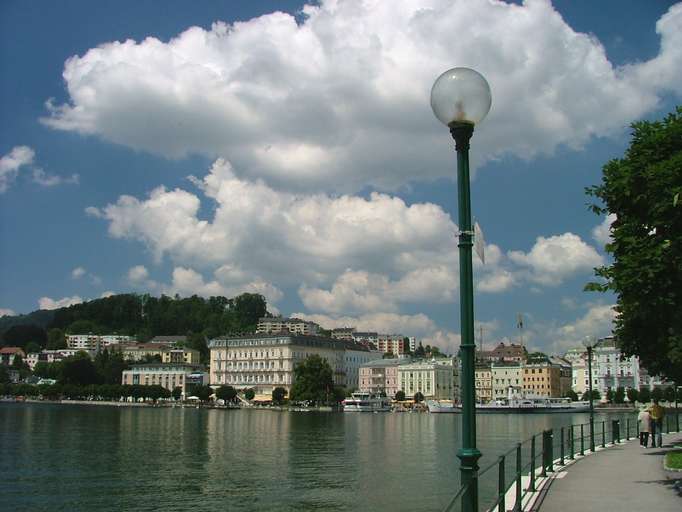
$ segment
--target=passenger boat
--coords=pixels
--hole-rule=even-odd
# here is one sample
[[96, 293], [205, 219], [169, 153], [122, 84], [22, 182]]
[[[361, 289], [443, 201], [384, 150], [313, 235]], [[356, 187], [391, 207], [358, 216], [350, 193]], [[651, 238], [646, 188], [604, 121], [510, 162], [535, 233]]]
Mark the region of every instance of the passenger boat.
[[344, 412], [388, 412], [391, 408], [391, 402], [389, 398], [374, 393], [366, 392], [353, 392], [350, 398], [346, 398], [343, 402], [343, 408]]
[[[589, 402], [572, 402], [567, 398], [532, 397], [534, 398], [522, 398], [500, 399], [484, 404], [476, 404], [476, 413], [549, 413], [582, 412], [589, 411]], [[448, 401], [444, 401], [428, 400], [427, 405], [431, 413], [461, 413], [461, 404], [454, 404]]]

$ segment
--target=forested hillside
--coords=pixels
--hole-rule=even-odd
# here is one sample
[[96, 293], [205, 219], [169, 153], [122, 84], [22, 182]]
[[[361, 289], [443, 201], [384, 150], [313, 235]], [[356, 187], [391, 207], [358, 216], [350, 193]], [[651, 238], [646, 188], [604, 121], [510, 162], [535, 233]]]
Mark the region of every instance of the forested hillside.
[[147, 341], [156, 335], [188, 335], [189, 344], [205, 351], [205, 339], [232, 332], [249, 332], [255, 330], [259, 318], [267, 314], [265, 298], [261, 295], [246, 293], [233, 298], [213, 297], [206, 299], [196, 296], [186, 298], [162, 296], [154, 297], [147, 295], [123, 294], [90, 301], [49, 312], [37, 312], [19, 317], [4, 317], [0, 345], [26, 346], [33, 343], [32, 348], [39, 347], [59, 348], [65, 334], [119, 334], [135, 336], [138, 341]]

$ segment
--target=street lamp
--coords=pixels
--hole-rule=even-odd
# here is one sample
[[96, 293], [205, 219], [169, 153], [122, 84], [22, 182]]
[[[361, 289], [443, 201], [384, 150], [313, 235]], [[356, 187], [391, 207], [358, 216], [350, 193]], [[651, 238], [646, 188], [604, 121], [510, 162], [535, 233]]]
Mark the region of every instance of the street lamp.
[[592, 379], [592, 355], [593, 349], [597, 342], [596, 337], [587, 335], [584, 339], [582, 344], [587, 348], [588, 358], [588, 368], [589, 390], [590, 418], [590, 449], [593, 453], [595, 450], [594, 435], [594, 411], [593, 402]]
[[460, 309], [461, 325], [461, 344], [460, 351], [462, 363], [461, 385], [462, 395], [462, 445], [457, 455], [460, 460], [461, 484], [468, 487], [462, 496], [462, 511], [478, 511], [478, 487], [477, 472], [479, 468], [477, 462], [482, 454], [476, 447], [475, 386], [475, 352], [474, 327], [472, 258], [473, 232], [471, 218], [469, 164], [468, 152], [475, 125], [484, 119], [491, 107], [491, 94], [489, 85], [482, 75], [470, 68], [453, 68], [440, 75], [431, 89], [431, 106], [436, 117], [444, 124], [448, 126], [455, 141], [457, 156], [457, 167], [459, 230]]

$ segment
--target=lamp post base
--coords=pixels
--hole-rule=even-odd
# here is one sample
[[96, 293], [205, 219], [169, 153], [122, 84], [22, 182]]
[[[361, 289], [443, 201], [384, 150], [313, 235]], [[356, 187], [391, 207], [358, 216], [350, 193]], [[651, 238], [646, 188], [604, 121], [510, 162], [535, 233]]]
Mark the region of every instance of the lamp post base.
[[466, 490], [463, 494], [461, 499], [462, 509], [463, 512], [478, 512], [478, 460], [481, 456], [481, 452], [476, 448], [463, 448], [458, 451], [457, 456], [460, 460], [461, 486], [467, 486]]

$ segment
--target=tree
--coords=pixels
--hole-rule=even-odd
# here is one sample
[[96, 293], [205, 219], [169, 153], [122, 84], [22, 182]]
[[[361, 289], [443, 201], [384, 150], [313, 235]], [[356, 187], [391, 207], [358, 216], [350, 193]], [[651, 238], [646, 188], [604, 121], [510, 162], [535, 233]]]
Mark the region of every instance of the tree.
[[612, 160], [604, 166], [601, 184], [586, 189], [587, 194], [598, 199], [601, 204], [589, 207], [597, 214], [612, 214], [614, 219], [611, 225], [611, 241], [605, 248], [613, 257], [613, 263], [594, 269], [601, 282], [588, 283], [585, 289], [593, 291], [613, 291], [617, 297], [614, 333], [618, 340], [619, 346], [626, 356], [636, 355], [651, 374], [664, 376], [674, 381], [682, 381], [682, 305], [682, 171], [682, 106], [661, 121], [653, 122], [643, 121], [632, 124], [633, 131], [630, 145], [623, 158]]
[[663, 392], [661, 388], [659, 387], [655, 387], [651, 393], [651, 397], [652, 401], [660, 401], [663, 397]]
[[249, 388], [244, 391], [244, 395], [247, 401], [248, 400], [252, 400], [255, 396], [255, 391], [251, 388]]
[[632, 388], [628, 388], [626, 393], [628, 401], [633, 404], [638, 401], [639, 397], [639, 393], [636, 389]]
[[47, 344], [46, 348], [49, 350], [55, 350], [67, 348], [66, 340], [65, 335], [62, 329], [56, 328], [52, 328], [47, 331]]
[[177, 401], [178, 400], [181, 398], [182, 394], [182, 388], [178, 386], [174, 387], [171, 393], [172, 398]]
[[401, 390], [400, 390], [396, 392], [395, 396], [395, 400], [398, 401], [404, 401], [406, 397], [405, 392]]
[[211, 395], [213, 391], [211, 387], [207, 385], [198, 385], [194, 385], [188, 386], [187, 396], [194, 396], [198, 397], [200, 401], [204, 402], [209, 400]]
[[42, 348], [37, 342], [33, 341], [26, 343], [26, 345], [25, 350], [26, 354], [33, 353], [37, 353], [41, 352]]
[[6, 330], [2, 335], [2, 343], [6, 346], [17, 346], [23, 349], [28, 343], [33, 342], [42, 347], [46, 345], [46, 333], [44, 329], [35, 325], [15, 325]]
[[396, 358], [396, 355], [392, 352], [385, 352], [382, 357], [384, 359], [391, 359]]
[[99, 383], [100, 378], [94, 364], [88, 355], [84, 352], [80, 352], [75, 355], [64, 359], [61, 364], [61, 370], [59, 379], [60, 384], [64, 384], [80, 386]]
[[578, 396], [576, 392], [572, 390], [568, 390], [564, 395], [564, 398], [570, 398], [571, 401], [578, 401]]
[[327, 360], [317, 355], [312, 355], [307, 357], [304, 361], [298, 363], [294, 369], [294, 382], [291, 389], [290, 398], [296, 401], [301, 401], [324, 402], [328, 401], [333, 391], [334, 386], [333, 379], [333, 371]]
[[642, 403], [647, 403], [651, 401], [651, 392], [649, 388], [647, 387], [643, 387], [641, 388], [640, 388], [638, 400]]
[[403, 340], [403, 350], [404, 354], [409, 355], [411, 354], [410, 343], [409, 337], [404, 337]]
[[618, 387], [615, 392], [614, 397], [614, 402], [617, 404], [623, 404], [625, 401], [625, 389], [622, 387]]
[[333, 401], [338, 404], [344, 400], [346, 396], [346, 388], [342, 386], [334, 386], [333, 391]]
[[286, 389], [282, 387], [277, 387], [273, 389], [272, 394], [272, 399], [273, 403], [280, 404], [283, 402], [287, 394], [288, 393]]
[[424, 395], [420, 392], [416, 392], [413, 398], [415, 403], [419, 403], [423, 401], [424, 399]]
[[417, 358], [424, 358], [426, 354], [426, 351], [423, 346], [421, 341], [420, 340], [419, 344], [415, 350], [414, 355]]
[[615, 395], [615, 391], [609, 388], [607, 391], [606, 396], [606, 401], [611, 404], [612, 403], [614, 402]]
[[[593, 389], [592, 393], [592, 397], [593, 401], [596, 400], [600, 400], [601, 396], [598, 390]], [[582, 401], [587, 401], [590, 399], [589, 396], [589, 390], [586, 390], [583, 394], [581, 398]]]
[[675, 399], [675, 387], [673, 386], [668, 386], [664, 391], [664, 400], [668, 402], [673, 402]]
[[224, 385], [219, 387], [216, 391], [216, 398], [223, 400], [226, 402], [234, 400], [237, 395], [237, 392], [235, 388], [231, 386], [226, 386]]
[[11, 382], [10, 378], [9, 373], [4, 365], [0, 364], [0, 384], [8, 384]]

